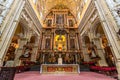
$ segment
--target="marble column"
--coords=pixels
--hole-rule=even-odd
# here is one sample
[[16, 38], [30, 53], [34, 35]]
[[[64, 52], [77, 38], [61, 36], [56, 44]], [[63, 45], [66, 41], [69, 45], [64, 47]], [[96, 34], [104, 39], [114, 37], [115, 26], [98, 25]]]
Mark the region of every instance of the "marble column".
[[108, 6], [110, 9], [109, 9], [111, 13], [114, 17], [113, 17], [115, 20], [118, 26], [120, 26], [120, 18], [118, 14], [117, 13], [118, 8], [120, 8], [119, 4], [120, 6], [120, 1], [118, 0], [106, 0], [106, 2]]
[[118, 80], [120, 80], [120, 59], [116, 61], [116, 66], [118, 74]]
[[105, 54], [104, 56], [105, 53], [102, 48], [101, 45], [102, 44], [99, 38], [95, 38], [94, 41], [94, 42], [97, 47], [97, 53], [100, 57], [101, 58], [98, 62], [100, 66], [108, 66], [105, 59]]
[[[1, 25], [1, 30], [0, 28], [1, 32], [0, 30], [1, 34], [0, 49], [0, 58], [2, 61], [5, 55], [6, 55], [6, 51], [8, 48], [11, 42], [13, 36], [17, 27], [17, 25], [19, 21], [20, 16], [25, 3], [25, 1], [21, 0], [15, 0], [15, 1], [11, 8], [10, 9], [9, 15], [6, 15], [8, 16], [4, 19], [4, 23], [5, 24]], [[2, 65], [1, 62], [0, 65]]]
[[84, 62], [85, 61], [89, 62], [90, 60], [90, 58], [88, 54], [87, 46], [86, 46], [84, 41], [82, 41], [82, 50], [84, 58]]
[[38, 46], [37, 45], [39, 44], [33, 46], [35, 47], [32, 48], [31, 61], [36, 62], [38, 49]]
[[[95, 1], [95, 5], [99, 14], [99, 17], [103, 26], [102, 26], [104, 30], [106, 36], [110, 44], [113, 51], [113, 55], [114, 55], [116, 59], [116, 63], [118, 74], [119, 77], [120, 75], [120, 65], [117, 64], [119, 64], [120, 56], [120, 47], [119, 40], [118, 40], [116, 31], [118, 27], [117, 24], [114, 19], [113, 16], [112, 16], [110, 11], [105, 1], [106, 0], [95, 0], [94, 3]], [[120, 80], [120, 76], [119, 79]]]
[[27, 39], [26, 38], [22, 38], [18, 40], [19, 47], [15, 52], [15, 57], [14, 62], [15, 60], [15, 66], [20, 66], [21, 62], [20, 64], [20, 58], [19, 60], [20, 57], [23, 53], [23, 46], [27, 43]]

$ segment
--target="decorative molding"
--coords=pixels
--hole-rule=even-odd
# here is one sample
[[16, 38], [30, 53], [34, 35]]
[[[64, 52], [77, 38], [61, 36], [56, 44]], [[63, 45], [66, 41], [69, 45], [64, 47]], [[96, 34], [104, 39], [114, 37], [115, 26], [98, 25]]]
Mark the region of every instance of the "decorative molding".
[[21, 16], [20, 22], [25, 28], [26, 29], [28, 30], [29, 29], [33, 31], [34, 32], [36, 33], [34, 34], [40, 35], [41, 30], [40, 25], [41, 27], [41, 24], [38, 17], [37, 16], [37, 15], [34, 10], [30, 2], [28, 1], [30, 0], [26, 0], [26, 3], [22, 11]]
[[22, 40], [28, 40], [28, 38], [19, 38]]
[[97, 11], [95, 11], [90, 19], [90, 22], [93, 23], [96, 19], [98, 16], [98, 15]]
[[40, 35], [41, 30], [42, 26], [42, 24], [40, 22], [39, 18], [36, 13], [32, 5], [29, 0], [26, 0], [26, 4], [24, 10], [27, 14], [27, 16], [32, 20], [30, 21], [29, 22], [33, 21], [31, 22], [34, 22], [30, 24], [33, 24], [34, 29], [37, 34]]
[[[81, 19], [80, 22], [79, 27], [80, 25], [79, 29], [81, 34], [82, 33], [83, 35], [83, 31], [86, 31], [87, 30], [86, 26], [88, 26], [89, 28], [90, 23], [88, 23], [95, 12], [96, 10], [95, 6], [92, 2], [92, 0], [89, 4], [89, 6], [84, 13], [85, 13]], [[88, 15], [88, 13], [89, 13], [89, 14]]]

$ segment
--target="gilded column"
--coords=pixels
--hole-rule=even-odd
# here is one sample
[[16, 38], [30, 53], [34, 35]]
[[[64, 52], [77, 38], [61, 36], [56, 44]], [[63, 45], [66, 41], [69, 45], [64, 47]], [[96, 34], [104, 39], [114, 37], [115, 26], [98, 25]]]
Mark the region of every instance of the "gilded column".
[[52, 50], [54, 50], [54, 31], [52, 31]]
[[78, 33], [75, 34], [76, 36], [75, 42], [76, 40], [75, 44], [76, 43], [77, 50], [79, 50], [79, 46], [78, 39]]
[[69, 33], [67, 33], [67, 37], [68, 41], [67, 39], [68, 43], [67, 46], [68, 44], [68, 50], [70, 50], [70, 37]]
[[43, 51], [45, 48], [45, 35], [43, 34], [42, 42], [41, 45], [42, 45], [41, 48]]
[[40, 44], [39, 48], [41, 51], [42, 47], [43, 37], [43, 32], [40, 33], [42, 33], [40, 37], [40, 39], [39, 46]]

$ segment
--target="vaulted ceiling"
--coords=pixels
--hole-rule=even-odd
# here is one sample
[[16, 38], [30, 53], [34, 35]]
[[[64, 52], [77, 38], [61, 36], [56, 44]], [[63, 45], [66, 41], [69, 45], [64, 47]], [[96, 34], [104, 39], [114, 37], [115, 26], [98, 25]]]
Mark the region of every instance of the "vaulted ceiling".
[[79, 13], [81, 0], [39, 0], [40, 5], [42, 13], [43, 16], [47, 16], [46, 15], [50, 10], [50, 9], [59, 4], [61, 4], [67, 6], [71, 11], [76, 18], [78, 14]]

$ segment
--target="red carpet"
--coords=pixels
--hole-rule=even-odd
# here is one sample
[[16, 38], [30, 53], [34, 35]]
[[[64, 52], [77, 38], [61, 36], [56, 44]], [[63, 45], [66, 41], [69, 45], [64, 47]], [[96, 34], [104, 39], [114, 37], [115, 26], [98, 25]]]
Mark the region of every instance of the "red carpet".
[[38, 72], [33, 71], [29, 72], [19, 73], [15, 75], [15, 79], [13, 80], [117, 80], [115, 79], [114, 79], [108, 76], [96, 73], [92, 72], [82, 72], [79, 74], [41, 74]]

